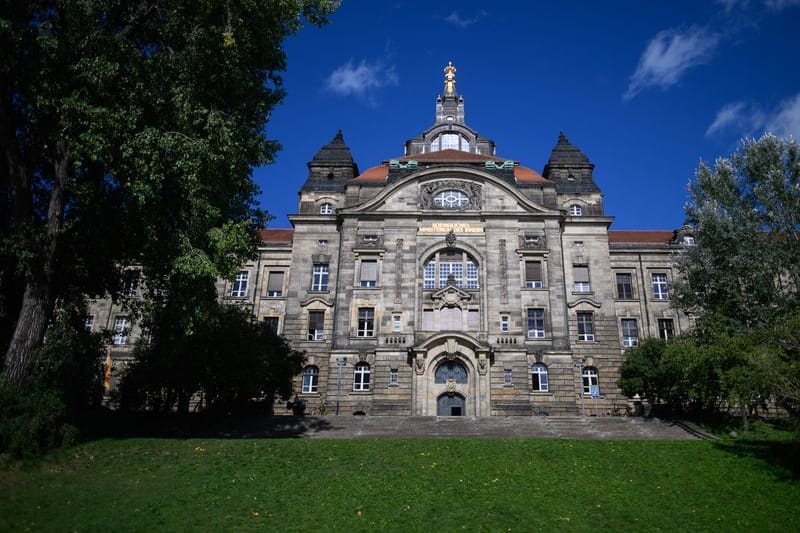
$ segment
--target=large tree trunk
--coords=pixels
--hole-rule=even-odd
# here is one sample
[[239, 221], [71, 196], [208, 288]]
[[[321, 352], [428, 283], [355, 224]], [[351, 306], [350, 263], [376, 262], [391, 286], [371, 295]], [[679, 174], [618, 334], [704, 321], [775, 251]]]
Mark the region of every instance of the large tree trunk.
[[61, 139], [56, 144], [56, 157], [53, 165], [54, 177], [49, 202], [40, 264], [35, 266], [35, 271], [28, 280], [13, 335], [6, 353], [3, 375], [15, 385], [22, 385], [28, 376], [30, 361], [34, 351], [43, 341], [47, 326], [54, 309], [54, 289], [53, 284], [56, 265], [56, 256], [59, 238], [63, 228], [65, 200], [65, 188], [67, 181], [69, 154], [65, 141]]

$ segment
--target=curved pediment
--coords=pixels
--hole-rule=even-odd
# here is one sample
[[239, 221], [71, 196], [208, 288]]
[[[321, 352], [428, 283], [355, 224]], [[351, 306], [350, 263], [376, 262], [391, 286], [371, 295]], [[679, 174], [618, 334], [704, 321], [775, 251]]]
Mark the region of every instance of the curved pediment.
[[[533, 213], [556, 216], [561, 216], [561, 211], [545, 207], [530, 200], [515, 186], [490, 173], [474, 167], [467, 167], [454, 165], [422, 169], [388, 185], [374, 197], [358, 205], [339, 210], [342, 215], [353, 215], [380, 212], [400, 213], [421, 212], [461, 213], [465, 214], [476, 213], [501, 212], [505, 214], [520, 213]], [[452, 198], [444, 198], [436, 195], [452, 192]]]

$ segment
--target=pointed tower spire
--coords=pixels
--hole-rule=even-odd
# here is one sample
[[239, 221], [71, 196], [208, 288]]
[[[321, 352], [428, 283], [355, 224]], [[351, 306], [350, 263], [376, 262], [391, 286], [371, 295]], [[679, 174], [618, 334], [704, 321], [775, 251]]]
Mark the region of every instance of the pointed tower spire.
[[345, 142], [340, 128], [332, 140], [321, 148], [308, 163], [309, 176], [302, 190], [344, 190], [346, 182], [359, 174], [358, 166], [353, 159], [352, 154], [347, 144]]

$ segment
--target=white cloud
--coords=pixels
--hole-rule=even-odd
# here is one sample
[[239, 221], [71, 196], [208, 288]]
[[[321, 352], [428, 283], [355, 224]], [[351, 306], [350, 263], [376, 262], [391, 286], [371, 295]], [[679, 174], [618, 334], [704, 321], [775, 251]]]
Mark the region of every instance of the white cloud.
[[782, 102], [769, 120], [767, 127], [768, 130], [780, 136], [792, 136], [796, 139], [800, 139], [800, 92], [794, 96]]
[[683, 74], [690, 68], [708, 61], [713, 54], [719, 43], [720, 37], [706, 29], [693, 26], [685, 30], [670, 29], [659, 32], [647, 45], [640, 59], [636, 70], [631, 77], [629, 85], [623, 97], [626, 101], [634, 98], [640, 91], [653, 87], [665, 89], [677, 83]]
[[487, 12], [481, 9], [477, 14], [470, 18], [465, 18], [460, 15], [457, 11], [454, 11], [447, 16], [443, 18], [443, 20], [455, 26], [462, 28], [466, 28], [476, 23], [487, 15]]
[[765, 112], [757, 106], [747, 104], [743, 102], [735, 102], [727, 104], [718, 111], [714, 120], [705, 133], [705, 137], [719, 136], [727, 134], [734, 134], [739, 137], [746, 136], [758, 136], [767, 131], [780, 136], [792, 136], [796, 139], [800, 139], [800, 93], [799, 93], [781, 102], [772, 112]]
[[370, 63], [363, 60], [356, 66], [352, 60], [336, 68], [328, 77], [326, 83], [327, 89], [341, 96], [352, 96], [363, 97], [371, 105], [375, 105], [375, 91], [386, 86], [397, 86], [400, 82], [394, 66], [385, 67], [381, 62]]
[[767, 118], [765, 114], [758, 109], [748, 105], [743, 102], [735, 102], [724, 105], [718, 112], [715, 119], [705, 132], [705, 137], [710, 137], [721, 134], [727, 131], [734, 131], [740, 135], [753, 135], [766, 124]]

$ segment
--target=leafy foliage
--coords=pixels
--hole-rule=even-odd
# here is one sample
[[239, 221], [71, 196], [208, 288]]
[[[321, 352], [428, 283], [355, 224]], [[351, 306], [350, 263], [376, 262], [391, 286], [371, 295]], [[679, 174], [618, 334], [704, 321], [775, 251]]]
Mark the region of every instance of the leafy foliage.
[[210, 408], [228, 411], [241, 410], [253, 399], [264, 400], [270, 412], [274, 396], [289, 397], [292, 377], [299, 372], [304, 358], [302, 354], [291, 349], [287, 341], [278, 335], [265, 323], [256, 322], [248, 310], [236, 306], [220, 304], [213, 300], [204, 308], [203, 315], [195, 318], [191, 332], [185, 328], [183, 310], [167, 306], [158, 315], [152, 326], [152, 343], [139, 343], [135, 352], [135, 361], [124, 376], [120, 389], [121, 406], [126, 409], [149, 409], [165, 412], [187, 412], [193, 403]]

